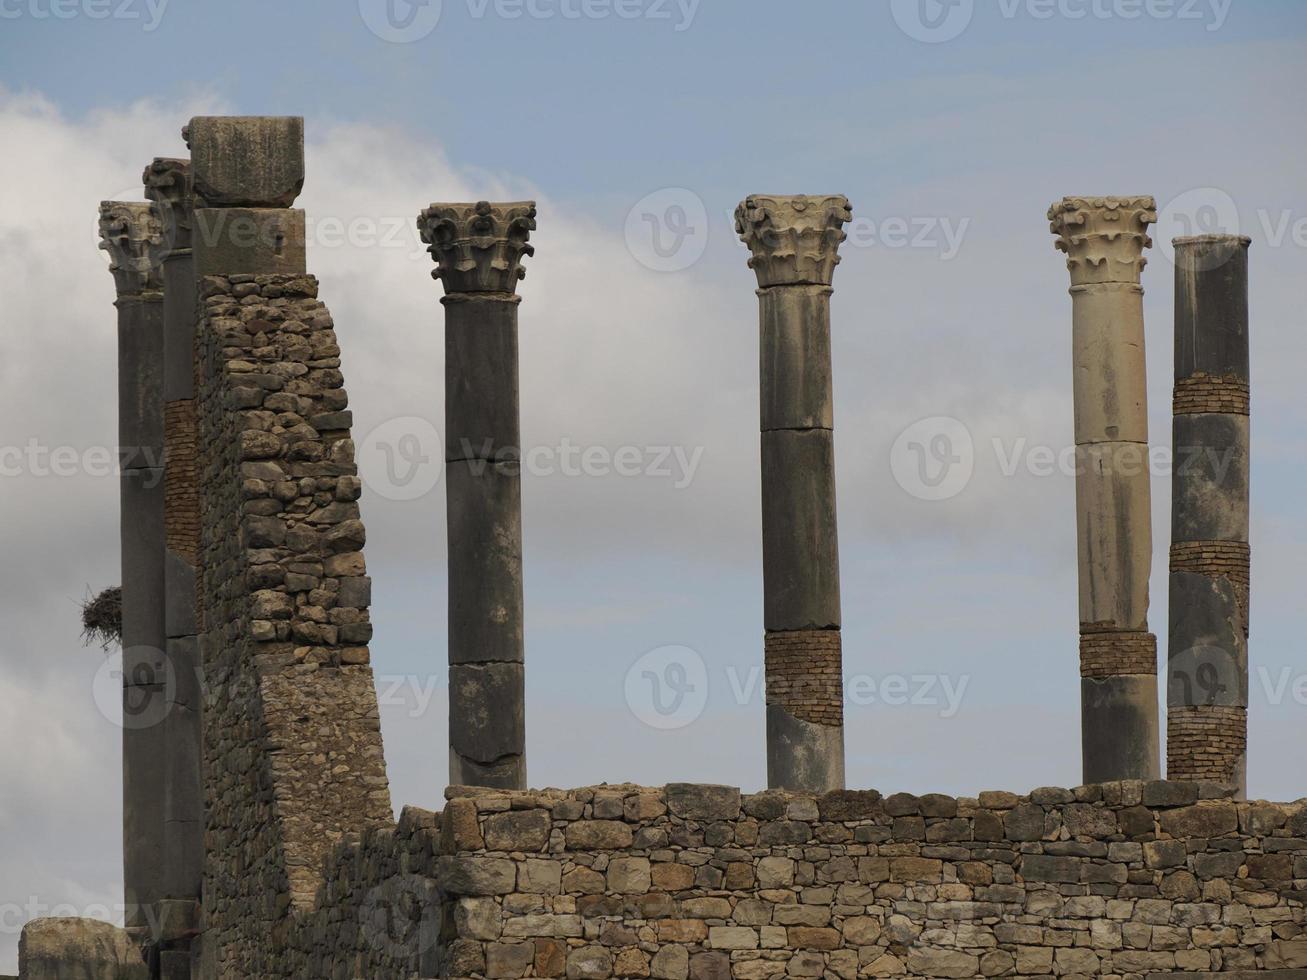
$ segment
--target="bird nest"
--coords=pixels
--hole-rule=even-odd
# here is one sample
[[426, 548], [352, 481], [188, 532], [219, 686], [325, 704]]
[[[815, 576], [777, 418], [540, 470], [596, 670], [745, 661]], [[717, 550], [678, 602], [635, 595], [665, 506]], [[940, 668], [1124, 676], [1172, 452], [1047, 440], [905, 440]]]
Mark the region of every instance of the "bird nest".
[[112, 587], [106, 589], [83, 603], [82, 610], [83, 639], [86, 644], [97, 643], [105, 650], [122, 643], [122, 591], [120, 587]]

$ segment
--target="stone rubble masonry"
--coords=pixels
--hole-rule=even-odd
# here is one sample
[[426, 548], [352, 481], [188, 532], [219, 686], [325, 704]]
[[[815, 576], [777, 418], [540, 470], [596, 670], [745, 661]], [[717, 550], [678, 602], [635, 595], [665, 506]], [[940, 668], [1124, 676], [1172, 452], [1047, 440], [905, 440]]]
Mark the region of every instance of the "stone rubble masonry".
[[760, 317], [760, 398], [768, 783], [772, 787], [816, 791], [840, 788], [845, 784], [838, 547], [834, 469], [830, 318], [831, 282], [851, 210], [844, 196], [786, 196], [752, 195], [736, 211], [736, 230], [751, 252], [748, 264], [757, 276]]
[[440, 977], [699, 980], [769, 980], [773, 978], [1143, 976], [1166, 974], [1301, 978], [1307, 967], [1307, 804], [1236, 803], [1219, 784], [1124, 781], [1066, 789], [1045, 787], [1024, 795], [988, 791], [975, 798], [841, 791], [818, 795], [774, 791], [745, 796], [733, 787], [674, 784], [663, 788], [611, 785], [568, 791], [509, 792], [450, 787], [435, 870], [448, 926], [440, 952]]
[[203, 960], [209, 975], [221, 978], [291, 976], [277, 965], [297, 916], [312, 912], [316, 893], [336, 880], [326, 864], [335, 846], [393, 823], [368, 649], [370, 589], [362, 550], [366, 539], [357, 501], [361, 493], [334, 324], [310, 276], [236, 274], [200, 280], [199, 409], [204, 525], [201, 561], [205, 610], [201, 644], [205, 674], [204, 727], [206, 818]]
[[117, 294], [121, 541], [123, 708], [128, 723], [123, 726], [123, 848], [126, 924], [134, 930], [145, 926], [145, 910], [164, 895], [164, 854], [167, 739], [158, 719], [166, 713], [170, 686], [165, 658], [165, 493], [163, 477], [163, 290], [158, 261], [162, 244], [162, 230], [146, 202], [103, 202], [100, 207], [101, 248], [108, 252]]
[[1240, 796], [1246, 786], [1250, 551], [1249, 546], [1250, 404], [1248, 270], [1249, 239], [1243, 236], [1207, 235], [1175, 239], [1175, 335], [1172, 503], [1169, 598], [1167, 773], [1174, 778], [1216, 778], [1239, 787]]
[[528, 239], [536, 226], [535, 202], [481, 203], [433, 204], [418, 215], [418, 229], [437, 267], [432, 274], [445, 288], [445, 426], [448, 553], [449, 769], [451, 782], [511, 789], [526, 788], [526, 760], [518, 329], [517, 283], [526, 276], [521, 261], [535, 252]]
[[1069, 197], [1053, 204], [1047, 214], [1057, 249], [1066, 253], [1071, 282], [1078, 560], [1083, 778], [1088, 782], [1128, 778], [1156, 778], [1160, 767], [1155, 640], [1148, 629], [1149, 579], [1152, 554], [1142, 280], [1144, 250], [1152, 244], [1147, 227], [1158, 219], [1152, 197]]

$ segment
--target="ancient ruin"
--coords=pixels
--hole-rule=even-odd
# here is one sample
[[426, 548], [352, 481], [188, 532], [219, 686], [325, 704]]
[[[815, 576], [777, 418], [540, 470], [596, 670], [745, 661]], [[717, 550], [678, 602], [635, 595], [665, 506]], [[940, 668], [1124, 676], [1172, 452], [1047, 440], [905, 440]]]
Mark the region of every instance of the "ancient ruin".
[[1208, 237], [1177, 242], [1175, 447], [1224, 464], [1175, 473], [1171, 560], [1167, 780], [1161, 780], [1156, 643], [1147, 622], [1151, 546], [1141, 280], [1152, 198], [1065, 198], [1049, 214], [1072, 278], [1084, 785], [962, 798], [845, 789], [829, 299], [849, 204], [842, 196], [749, 196], [736, 216], [759, 285], [768, 791], [685, 784], [528, 790], [526, 772], [516, 286], [537, 216], [532, 202], [431, 204], [418, 219], [445, 291], [451, 780], [442, 812], [392, 808], [369, 656], [371, 595], [349, 404], [333, 320], [305, 266], [302, 119], [196, 117], [185, 130], [191, 160], [156, 159], [145, 172], [148, 202], [105, 202], [100, 227], [117, 289], [122, 477], [125, 931], [82, 920], [35, 920], [23, 932], [24, 980], [382, 980], [419, 977], [704, 980], [839, 977], [1307, 977], [1307, 803], [1245, 802], [1248, 578], [1248, 385], [1247, 240]]

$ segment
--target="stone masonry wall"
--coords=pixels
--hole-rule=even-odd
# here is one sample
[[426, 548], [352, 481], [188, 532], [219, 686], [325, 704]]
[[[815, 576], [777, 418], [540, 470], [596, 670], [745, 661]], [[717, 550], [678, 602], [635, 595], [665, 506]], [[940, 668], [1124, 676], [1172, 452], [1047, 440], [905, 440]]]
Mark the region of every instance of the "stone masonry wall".
[[284, 977], [296, 917], [312, 913], [336, 846], [393, 823], [368, 651], [370, 590], [362, 553], [364, 534], [357, 503], [360, 492], [333, 323], [310, 276], [241, 276], [202, 279], [197, 365], [204, 524], [202, 542], [206, 840], [203, 957], [216, 978]]
[[816, 797], [771, 791], [744, 797], [734, 788], [674, 785], [659, 789], [612, 785], [568, 792], [513, 793], [453, 788], [441, 819], [445, 848], [436, 876], [447, 902], [442, 977], [601, 979], [612, 977], [707, 980], [815, 977], [1135, 976], [1139, 975], [1307, 969], [1307, 801], [1286, 805], [1234, 802], [1215, 784], [1125, 782], [1069, 789], [1043, 788], [1025, 795], [986, 792], [976, 799], [844, 791]]

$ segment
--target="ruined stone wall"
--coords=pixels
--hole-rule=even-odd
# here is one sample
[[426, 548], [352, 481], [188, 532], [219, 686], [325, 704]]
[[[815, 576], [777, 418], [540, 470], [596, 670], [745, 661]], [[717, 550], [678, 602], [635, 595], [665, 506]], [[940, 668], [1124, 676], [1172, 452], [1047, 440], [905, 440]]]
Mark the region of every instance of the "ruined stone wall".
[[334, 848], [375, 828], [394, 827], [368, 652], [370, 590], [362, 553], [364, 534], [357, 503], [360, 492], [333, 323], [310, 276], [238, 275], [201, 279], [197, 362], [204, 527], [202, 637], [205, 689], [206, 851], [203, 956], [210, 976], [247, 979], [284, 976], [296, 917], [313, 912]]
[[438, 860], [438, 879], [449, 904], [442, 977], [567, 977], [572, 980], [651, 976], [663, 980], [757, 980], [769, 977], [940, 977], [1145, 975], [1307, 969], [1307, 804], [1236, 803], [1214, 784], [1123, 782], [1076, 788], [983, 794], [977, 799], [843, 791], [816, 797], [771, 791], [744, 797], [734, 788], [672, 785], [660, 790], [628, 786], [530, 793], [453, 789], [442, 819], [447, 855]]

